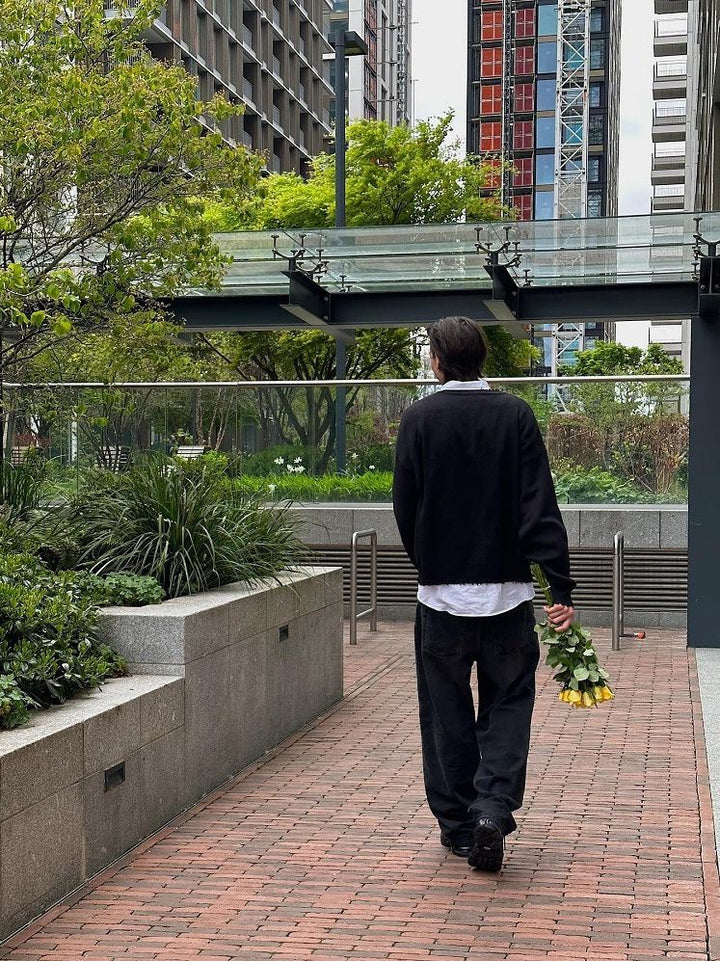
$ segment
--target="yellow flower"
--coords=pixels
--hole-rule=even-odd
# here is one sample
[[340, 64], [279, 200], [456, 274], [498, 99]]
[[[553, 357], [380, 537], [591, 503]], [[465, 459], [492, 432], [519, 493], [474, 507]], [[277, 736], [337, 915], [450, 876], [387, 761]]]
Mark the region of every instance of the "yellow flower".
[[591, 693], [587, 691], [582, 694], [582, 705], [587, 708], [591, 707], [595, 704], [595, 700]]
[[582, 701], [582, 696], [579, 691], [571, 690], [568, 697], [568, 701], [573, 704], [577, 704]]

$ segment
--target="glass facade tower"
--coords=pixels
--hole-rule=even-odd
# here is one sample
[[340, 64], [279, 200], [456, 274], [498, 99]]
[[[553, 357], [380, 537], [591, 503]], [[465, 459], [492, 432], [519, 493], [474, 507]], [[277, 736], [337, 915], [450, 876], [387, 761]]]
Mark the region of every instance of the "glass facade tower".
[[[498, 173], [489, 189], [500, 192], [504, 206], [513, 210], [519, 220], [577, 219], [580, 232], [582, 219], [617, 216], [619, 131], [620, 0], [469, 0], [467, 152], [496, 162]], [[590, 325], [562, 324], [534, 332], [544, 355], [540, 371], [555, 372], [559, 366], [571, 366], [577, 352], [612, 332]]]

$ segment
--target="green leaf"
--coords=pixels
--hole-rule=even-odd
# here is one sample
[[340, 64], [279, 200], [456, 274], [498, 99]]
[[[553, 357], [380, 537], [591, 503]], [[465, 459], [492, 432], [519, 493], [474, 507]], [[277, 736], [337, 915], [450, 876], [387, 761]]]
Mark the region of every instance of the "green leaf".
[[589, 679], [590, 673], [586, 667], [580, 666], [574, 669], [573, 674], [575, 678], [579, 681], [583, 681]]

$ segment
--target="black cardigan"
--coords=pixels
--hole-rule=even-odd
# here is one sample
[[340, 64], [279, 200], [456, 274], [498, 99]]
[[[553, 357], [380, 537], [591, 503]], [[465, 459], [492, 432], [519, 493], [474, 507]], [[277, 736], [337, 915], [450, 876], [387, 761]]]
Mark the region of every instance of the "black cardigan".
[[402, 416], [397, 441], [393, 493], [393, 508], [403, 544], [418, 573], [420, 585], [522, 582], [531, 581], [530, 561], [538, 562], [546, 574], [556, 603], [570, 604], [575, 583], [570, 576], [567, 535], [557, 502], [545, 448], [535, 416], [527, 403], [512, 395], [494, 391], [445, 389], [414, 404]]

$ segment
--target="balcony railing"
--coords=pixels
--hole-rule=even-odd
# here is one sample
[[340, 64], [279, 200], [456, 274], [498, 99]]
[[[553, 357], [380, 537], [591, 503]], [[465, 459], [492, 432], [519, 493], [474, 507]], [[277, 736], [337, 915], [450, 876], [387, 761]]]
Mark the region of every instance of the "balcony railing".
[[686, 18], [675, 20], [663, 19], [655, 21], [654, 30], [654, 36], [657, 38], [676, 38], [687, 37], [688, 30]]
[[654, 80], [677, 79], [687, 79], [687, 63], [685, 59], [681, 61], [661, 61], [655, 64], [654, 69]]

